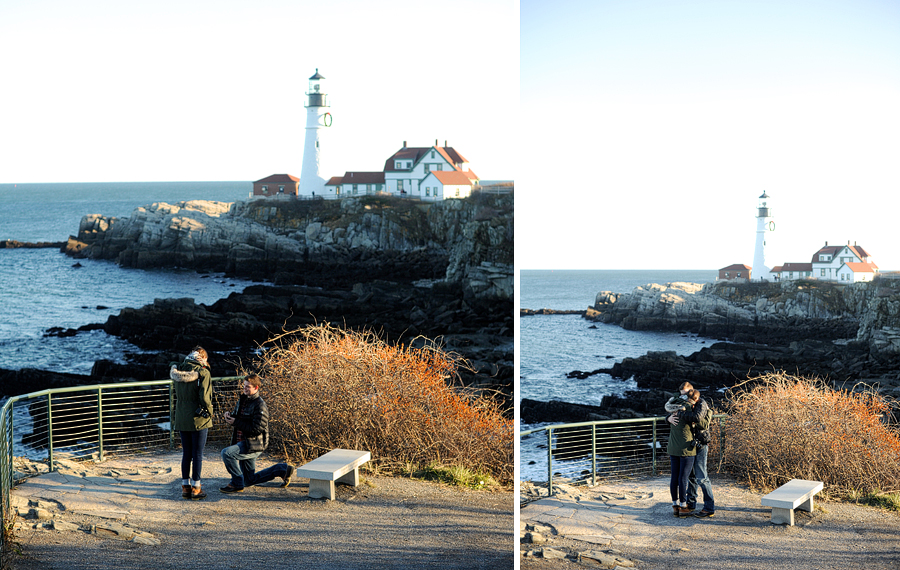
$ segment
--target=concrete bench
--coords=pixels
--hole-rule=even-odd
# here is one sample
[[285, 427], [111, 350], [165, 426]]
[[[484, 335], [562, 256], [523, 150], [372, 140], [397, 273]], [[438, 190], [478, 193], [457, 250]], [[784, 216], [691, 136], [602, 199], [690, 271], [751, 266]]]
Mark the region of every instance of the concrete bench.
[[813, 511], [813, 496], [824, 488], [823, 482], [794, 479], [761, 498], [762, 505], [772, 507], [771, 523], [780, 524], [794, 525], [794, 508], [809, 512]]
[[335, 497], [335, 483], [341, 483], [355, 486], [359, 485], [359, 478], [358, 467], [371, 459], [371, 452], [339, 449], [335, 449], [296, 469], [296, 476], [310, 479], [309, 491], [308, 496], [312, 498], [325, 498], [333, 501]]

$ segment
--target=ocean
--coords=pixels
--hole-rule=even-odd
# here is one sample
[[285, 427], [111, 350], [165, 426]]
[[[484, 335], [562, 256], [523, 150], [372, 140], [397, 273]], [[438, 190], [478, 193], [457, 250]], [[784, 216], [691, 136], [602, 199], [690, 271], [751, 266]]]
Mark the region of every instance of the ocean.
[[[609, 367], [627, 357], [637, 357], [652, 351], [673, 351], [684, 356], [697, 351], [713, 340], [688, 334], [628, 331], [617, 326], [590, 322], [577, 315], [537, 315], [519, 318], [519, 382], [518, 397], [544, 401], [555, 400], [599, 406], [603, 396], [637, 388], [633, 380], [614, 379], [607, 374], [597, 374], [584, 379], [568, 379], [565, 375], [575, 370], [590, 371]], [[627, 293], [636, 287], [652, 283], [686, 282], [703, 283], [715, 281], [717, 270], [520, 270], [519, 307], [530, 309], [583, 310], [594, 304], [597, 293], [604, 291]], [[535, 437], [520, 441], [519, 459], [521, 480], [546, 480], [546, 450], [537, 449]], [[520, 424], [521, 431], [537, 428], [547, 424]]]
[[[158, 270], [144, 270], [118, 267], [113, 261], [75, 260], [55, 249], [21, 249], [0, 249], [0, 301], [3, 317], [0, 321], [0, 369], [35, 368], [67, 373], [88, 374], [95, 360], [106, 359], [124, 364], [125, 353], [141, 351], [137, 347], [99, 330], [68, 337], [47, 336], [50, 327], [72, 328], [102, 322], [125, 307], [137, 308], [151, 303], [157, 298], [193, 298], [197, 303], [210, 304], [244, 288], [249, 282], [213, 274], [200, 275], [190, 268]], [[247, 199], [252, 189], [252, 182], [176, 182], [0, 184], [0, 241], [9, 239], [24, 242], [61, 242], [77, 234], [81, 218], [88, 213], [127, 218], [138, 207], [158, 202], [172, 203], [197, 199], [231, 202]]]

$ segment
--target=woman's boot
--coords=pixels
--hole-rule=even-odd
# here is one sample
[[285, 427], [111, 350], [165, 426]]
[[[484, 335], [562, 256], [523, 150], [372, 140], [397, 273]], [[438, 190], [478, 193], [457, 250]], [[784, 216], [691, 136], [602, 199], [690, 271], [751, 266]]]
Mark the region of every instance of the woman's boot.
[[191, 498], [192, 492], [192, 487], [189, 485], [182, 485], [182, 497], [185, 498]]
[[191, 500], [199, 500], [204, 498], [208, 495], [202, 491], [201, 486], [193, 486], [191, 492]]

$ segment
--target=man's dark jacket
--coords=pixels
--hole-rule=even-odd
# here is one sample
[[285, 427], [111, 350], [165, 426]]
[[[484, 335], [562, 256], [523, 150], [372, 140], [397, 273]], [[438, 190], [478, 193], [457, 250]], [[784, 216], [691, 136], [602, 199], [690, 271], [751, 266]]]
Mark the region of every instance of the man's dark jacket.
[[[237, 444], [237, 432], [240, 431], [247, 442], [249, 452], [264, 452], [268, 445], [268, 424], [269, 416], [267, 407], [259, 392], [251, 396], [241, 395], [238, 403], [233, 414], [235, 421], [233, 425], [234, 430], [232, 436], [231, 445]], [[241, 409], [245, 410], [242, 415]]]

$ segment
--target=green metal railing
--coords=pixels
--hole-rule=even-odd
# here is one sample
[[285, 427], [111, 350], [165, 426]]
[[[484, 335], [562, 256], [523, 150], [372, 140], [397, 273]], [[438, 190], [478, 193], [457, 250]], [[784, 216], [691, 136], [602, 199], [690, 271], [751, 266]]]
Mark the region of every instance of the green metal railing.
[[[10, 397], [0, 409], [0, 513], [4, 522], [10, 507], [10, 490], [14, 484], [14, 453], [16, 446], [27, 451], [28, 459], [40, 461], [46, 460], [50, 470], [55, 470], [57, 457], [64, 453], [67, 458], [103, 460], [110, 453], [118, 455], [138, 454], [151, 449], [175, 449], [176, 437], [171, 420], [175, 407], [176, 399], [171, 379], [158, 381], [128, 382], [52, 389]], [[239, 394], [239, 385], [243, 377], [213, 377], [213, 406], [216, 417], [234, 405]], [[227, 441], [231, 434], [231, 428], [222, 422], [215, 422], [209, 432], [208, 441]]]
[[[596, 485], [601, 481], [619, 480], [644, 476], [655, 476], [670, 469], [665, 450], [670, 427], [664, 416], [657, 417], [587, 422], [553, 425], [520, 432], [520, 449], [526, 446], [546, 447], [546, 471], [549, 496], [554, 494], [554, 479]], [[713, 439], [710, 445], [710, 454], [707, 459], [708, 465], [721, 461], [722, 451], [722, 423], [728, 416], [720, 414], [713, 416], [714, 421], [710, 427]]]

